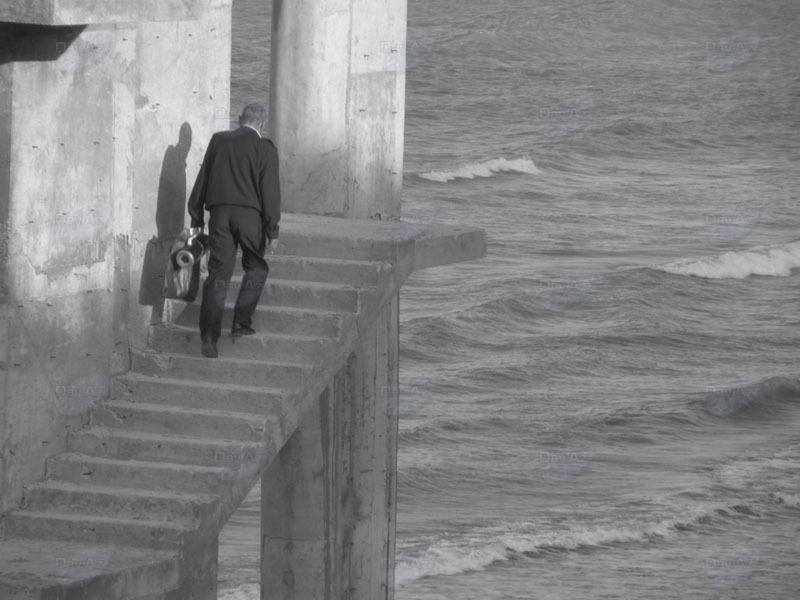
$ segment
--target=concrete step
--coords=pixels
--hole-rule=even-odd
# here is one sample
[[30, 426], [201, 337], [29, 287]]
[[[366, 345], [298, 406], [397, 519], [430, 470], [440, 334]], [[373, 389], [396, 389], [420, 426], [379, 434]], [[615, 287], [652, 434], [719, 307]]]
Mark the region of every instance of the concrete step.
[[[339, 338], [342, 316], [339, 312], [328, 310], [258, 305], [253, 316], [253, 326], [258, 332], [328, 338]], [[164, 322], [199, 329], [200, 299], [191, 304], [180, 300], [169, 299], [165, 301]], [[222, 325], [223, 336], [228, 335], [231, 329], [233, 315], [232, 311], [224, 311]]]
[[280, 361], [273, 360], [268, 362], [241, 358], [221, 356], [215, 359], [210, 359], [201, 355], [198, 348], [197, 355], [160, 353], [149, 350], [141, 351], [131, 350], [132, 370], [143, 375], [162, 376], [198, 381], [207, 381], [217, 383], [231, 383], [255, 386], [262, 385], [283, 390], [299, 386], [304, 376], [314, 365], [307, 363]]
[[192, 494], [201, 493], [210, 493], [221, 488], [223, 484], [234, 484], [240, 481], [250, 480], [258, 474], [259, 470], [267, 461], [261, 462], [263, 455], [259, 455], [257, 448], [255, 452], [243, 454], [245, 462], [239, 463], [242, 468], [189, 465], [165, 462], [111, 459], [75, 453], [62, 453], [48, 458], [46, 462], [47, 480], [72, 483], [78, 485], [91, 485], [107, 487], [134, 488], [145, 490], [167, 491]]
[[[270, 276], [282, 280], [299, 280], [330, 283], [338, 283], [358, 287], [377, 286], [382, 276], [391, 269], [391, 263], [384, 262], [349, 260], [314, 257], [278, 255], [272, 255], [267, 258], [270, 269]], [[241, 259], [237, 256], [237, 266], [241, 264]], [[241, 270], [237, 268], [236, 275], [241, 274]]]
[[[362, 290], [371, 289], [367, 287], [356, 287], [339, 283], [331, 283], [280, 279], [270, 276], [266, 283], [260, 296], [254, 291], [247, 297], [246, 302], [257, 301], [259, 305], [329, 310], [347, 312], [357, 312], [359, 304], [359, 295]], [[232, 310], [235, 305], [239, 291], [242, 286], [242, 275], [233, 275], [225, 291], [225, 295], [220, 294], [218, 301], [227, 310]], [[202, 300], [202, 293], [198, 293], [194, 302], [200, 304]], [[204, 278], [201, 282], [201, 289], [204, 284]]]
[[68, 451], [101, 457], [123, 460], [138, 460], [215, 467], [223, 467], [230, 463], [243, 446], [259, 448], [268, 458], [275, 450], [275, 442], [258, 440], [232, 439], [211, 439], [179, 435], [152, 433], [141, 431], [117, 430], [104, 427], [94, 427], [89, 429], [70, 433], [68, 439]]
[[127, 545], [142, 546], [158, 549], [178, 548], [185, 527], [179, 523], [173, 522], [138, 520], [82, 514], [77, 514], [15, 510], [6, 515], [5, 525], [7, 534], [11, 536], [39, 539], [50, 539], [74, 541], [95, 544], [109, 544], [124, 540]]
[[[91, 413], [92, 424], [129, 431], [186, 436], [247, 442], [259, 442], [268, 436], [274, 435], [279, 418], [279, 414], [269, 415], [256, 415], [248, 413], [240, 413], [224, 410], [224, 399], [220, 403], [219, 410], [201, 409], [178, 406], [131, 402], [124, 400], [108, 400]], [[186, 443], [193, 441], [187, 438]]]
[[179, 568], [178, 555], [175, 551], [121, 545], [118, 541], [99, 547], [95, 544], [82, 544], [77, 542], [51, 539], [42, 540], [29, 538], [7, 537], [0, 544], [0, 597], [4, 600], [107, 600], [129, 598], [132, 591], [136, 589], [136, 597], [159, 598], [179, 585]]
[[[266, 306], [288, 306], [292, 307], [330, 310], [353, 313], [358, 311], [360, 306], [359, 300], [364, 291], [372, 289], [368, 287], [356, 287], [335, 283], [324, 283], [301, 281], [280, 280], [271, 278], [268, 284], [268, 289], [261, 297], [259, 303]], [[233, 300], [229, 306], [233, 307]]]
[[[334, 338], [257, 332], [257, 334], [235, 338], [225, 332], [218, 341], [218, 350], [222, 356], [268, 360], [273, 359], [306, 359], [306, 362], [315, 362], [317, 357], [335, 342]], [[186, 354], [196, 354], [202, 346], [198, 327], [185, 327], [166, 324], [151, 326], [148, 346], [152, 349], [160, 352]]]
[[112, 398], [135, 403], [153, 404], [191, 407], [196, 409], [227, 410], [234, 412], [260, 414], [278, 414], [282, 412], [281, 397], [282, 392], [280, 388], [213, 383], [203, 381], [164, 377], [155, 377], [132, 372], [113, 378], [112, 385]]
[[119, 460], [134, 460], [159, 463], [220, 468], [227, 466], [243, 448], [257, 449], [260, 458], [267, 460], [273, 455], [280, 440], [269, 437], [263, 440], [212, 439], [170, 434], [151, 433], [140, 431], [119, 430], [101, 426], [70, 433], [68, 440], [68, 451], [103, 458]]
[[172, 493], [151, 490], [83, 485], [54, 481], [45, 481], [29, 486], [25, 502], [25, 509], [34, 512], [47, 512], [56, 509], [59, 513], [76, 514], [87, 514], [135, 520], [145, 519], [154, 521], [175, 522], [180, 524], [194, 526], [207, 518], [213, 513], [218, 502], [215, 496], [208, 494], [194, 494]]

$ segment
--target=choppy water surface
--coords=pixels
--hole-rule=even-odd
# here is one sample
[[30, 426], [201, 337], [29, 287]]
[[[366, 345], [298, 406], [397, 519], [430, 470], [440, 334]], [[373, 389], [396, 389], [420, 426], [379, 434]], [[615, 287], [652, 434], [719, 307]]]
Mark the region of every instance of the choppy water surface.
[[[409, 11], [404, 209], [408, 216], [427, 214], [442, 222], [477, 225], [488, 232], [487, 259], [419, 272], [403, 288], [401, 322], [401, 439], [397, 562], [394, 575], [397, 600], [723, 598], [795, 599], [800, 588], [797, 566], [800, 507], [800, 396], [797, 292], [800, 262], [797, 197], [800, 90], [797, 2], [611, 0], [582, 2], [411, 0]], [[258, 496], [254, 493], [221, 537], [221, 584], [227, 598], [258, 598]], [[268, 97], [266, 43], [252, 44], [256, 32], [268, 32], [268, 14], [252, 0], [236, 2], [233, 105]]]

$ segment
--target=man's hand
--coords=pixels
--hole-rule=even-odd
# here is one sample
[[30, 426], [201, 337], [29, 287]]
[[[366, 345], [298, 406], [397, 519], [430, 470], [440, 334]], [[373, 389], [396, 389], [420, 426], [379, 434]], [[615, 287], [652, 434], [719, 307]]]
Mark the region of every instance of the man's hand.
[[278, 239], [274, 239], [269, 241], [269, 253], [270, 255], [274, 254], [274, 253], [278, 246]]

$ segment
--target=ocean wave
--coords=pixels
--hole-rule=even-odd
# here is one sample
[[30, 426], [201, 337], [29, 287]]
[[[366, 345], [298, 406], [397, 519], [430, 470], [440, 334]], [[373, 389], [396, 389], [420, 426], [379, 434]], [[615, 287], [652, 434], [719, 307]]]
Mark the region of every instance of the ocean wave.
[[784, 504], [794, 507], [798, 506], [797, 490], [800, 483], [800, 445], [796, 443], [766, 456], [743, 456], [715, 466], [712, 472], [713, 479], [729, 488], [754, 489], [768, 490], [771, 501], [777, 504]]
[[646, 542], [656, 538], [672, 537], [682, 531], [695, 529], [697, 524], [709, 522], [709, 510], [693, 509], [683, 516], [664, 519], [657, 521], [593, 527], [574, 527], [559, 531], [541, 531], [541, 526], [530, 523], [508, 523], [500, 527], [503, 531], [494, 528], [484, 531], [474, 531], [460, 539], [438, 541], [426, 550], [436, 556], [435, 564], [427, 575], [453, 575], [465, 572], [483, 570], [494, 562], [518, 559], [524, 556], [531, 558], [543, 553], [563, 552], [585, 547], [601, 548], [613, 543]]
[[747, 418], [751, 419], [757, 416], [770, 416], [778, 413], [784, 404], [800, 401], [800, 380], [781, 377], [771, 377], [763, 380], [755, 378], [747, 378], [707, 387], [704, 399], [705, 410], [715, 417], [732, 417], [740, 413], [746, 414]]
[[750, 420], [761, 417], [771, 417], [782, 412], [786, 405], [800, 403], [800, 379], [777, 376], [764, 378], [746, 377], [705, 386], [705, 390], [691, 393], [687, 401], [687, 408], [655, 414], [648, 412], [636, 411], [626, 408], [592, 416], [586, 425], [591, 429], [598, 427], [612, 427], [616, 429], [606, 432], [610, 439], [631, 442], [650, 441], [654, 435], [682, 435], [694, 427], [701, 426], [706, 422], [703, 417], [714, 420], [722, 418], [745, 418]]
[[800, 509], [800, 496], [796, 494], [780, 492], [770, 492], [770, 499], [777, 504], [796, 509]]
[[651, 268], [669, 273], [679, 275], [690, 275], [710, 279], [722, 279], [726, 278], [743, 279], [751, 275], [778, 276], [782, 277], [789, 276], [793, 269], [800, 267], [800, 241], [772, 246], [762, 246], [740, 251], [731, 251], [720, 255], [706, 256], [699, 259], [686, 259]]
[[[666, 516], [657, 520], [626, 520], [624, 524], [609, 524], [597, 526], [584, 526], [577, 524], [562, 530], [542, 530], [541, 524], [522, 522], [507, 522], [494, 527], [480, 528], [453, 539], [439, 540], [424, 551], [435, 556], [435, 564], [426, 575], [454, 575], [466, 572], [484, 570], [494, 562], [516, 560], [525, 557], [534, 559], [541, 555], [584, 549], [604, 549], [613, 544], [650, 542], [654, 540], [675, 537], [687, 531], [702, 533], [701, 529], [717, 527], [719, 523], [739, 522], [743, 518], [759, 518], [761, 508], [747, 504], [722, 502], [698, 506], [684, 506], [673, 516]], [[771, 494], [770, 504], [783, 505], [791, 510], [797, 507], [798, 498], [794, 493]]]
[[800, 401], [800, 379], [777, 376], [765, 379], [762, 383], [759, 399], [769, 403], [779, 404]]
[[644, 435], [651, 432], [641, 431], [660, 425], [666, 431], [674, 429], [676, 434], [682, 432], [688, 427], [695, 426], [698, 422], [691, 413], [675, 412], [669, 412], [661, 414], [654, 414], [638, 412], [633, 412], [627, 409], [623, 409], [604, 415], [594, 417], [592, 425], [623, 427], [627, 428], [623, 433], [622, 439], [628, 439], [624, 436]]
[[482, 162], [471, 162], [452, 170], [434, 171], [418, 174], [419, 177], [427, 180], [444, 183], [458, 179], [473, 179], [477, 177], [490, 177], [501, 172], [507, 172], [527, 174], [537, 174], [541, 173], [532, 160], [526, 157], [509, 160], [501, 157]]

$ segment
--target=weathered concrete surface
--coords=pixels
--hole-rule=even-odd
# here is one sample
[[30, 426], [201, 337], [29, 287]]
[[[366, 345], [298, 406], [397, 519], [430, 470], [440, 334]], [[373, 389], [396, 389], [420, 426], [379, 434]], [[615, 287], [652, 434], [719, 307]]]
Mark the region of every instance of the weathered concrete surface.
[[339, 0], [332, 2], [319, 2], [315, 0], [275, 0], [273, 6], [270, 102], [270, 131], [281, 153], [281, 181], [284, 206], [291, 211], [367, 219], [379, 213], [399, 215], [403, 167], [403, 144], [405, 97], [405, 70], [387, 62], [381, 46], [403, 44], [406, 30], [406, 0]]
[[[0, 542], [0, 597], [4, 600], [78, 600], [86, 598], [103, 598], [107, 600], [125, 599], [138, 600], [128, 594], [129, 590], [137, 589], [142, 592], [141, 597], [174, 587], [178, 581], [178, 563], [173, 553], [145, 548], [111, 545], [100, 548], [96, 546], [66, 541], [19, 539], [10, 538]], [[91, 565], [96, 566], [96, 571], [104, 576], [90, 581], [94, 571]], [[77, 564], [87, 565], [85, 570], [75, 568]], [[87, 583], [78, 587], [82, 580]]]
[[0, 348], [4, 382], [0, 410], [0, 514], [19, 504], [25, 485], [42, 477], [46, 456], [65, 450], [67, 433], [89, 422], [80, 405], [104, 400], [111, 376], [129, 369], [129, 348], [144, 348], [149, 322], [161, 320], [160, 291], [170, 237], [184, 224], [187, 181], [193, 181], [215, 123], [215, 110], [229, 105], [230, 42], [230, 0], [187, 4], [183, 2], [0, 2], [0, 19], [47, 24], [100, 22], [89, 26], [49, 27], [0, 23], [0, 298], [5, 303]]
[[200, 19], [211, 9], [229, 5], [231, 0], [193, 0], [189, 2], [182, 0], [138, 0], [134, 2], [127, 0], [26, 0], [22, 2], [10, 1], [0, 4], [0, 21], [44, 25], [74, 25], [85, 24], [193, 20]]
[[[113, 121], [114, 108], [108, 99], [113, 72], [112, 63], [134, 46], [126, 45], [79, 76], [60, 70], [67, 64], [58, 62], [58, 51], [76, 40], [76, 29], [55, 30], [1, 24], [3, 87], [0, 132], [2, 166], [9, 174], [0, 190], [0, 203], [7, 244], [5, 275], [8, 333], [0, 342], [7, 357], [6, 384], [2, 391], [6, 427], [0, 433], [1, 465], [0, 512], [19, 502], [24, 484], [42, 476], [45, 457], [64, 447], [68, 429], [81, 426], [80, 418], [68, 418], [69, 404], [86, 389], [87, 378], [94, 382], [98, 397], [114, 364], [124, 360], [119, 347], [125, 336], [114, 291], [128, 267], [113, 268], [118, 242], [106, 216], [120, 187], [114, 184], [113, 137], [105, 132]], [[110, 39], [126, 36], [126, 31], [96, 31]]]
[[202, 162], [209, 139], [216, 129], [215, 115], [221, 108], [228, 109], [230, 102], [230, 44], [231, 10], [229, 0], [225, 5], [209, 11], [202, 20], [149, 24], [141, 38], [141, 53], [137, 60], [143, 73], [135, 101], [136, 111], [133, 164], [138, 166], [133, 174], [133, 198], [131, 230], [131, 262], [136, 268], [131, 277], [129, 329], [133, 348], [142, 348], [146, 342], [147, 324], [160, 321], [160, 293], [169, 246], [188, 219], [186, 212], [186, 198]]
[[10, 122], [12, 79], [12, 65], [0, 61], [0, 305], [5, 305], [8, 297], [8, 286], [7, 282], [8, 274], [9, 241], [10, 227], [9, 222], [10, 176], [11, 172], [10, 159], [10, 144], [11, 128], [5, 124]]
[[353, 352], [262, 478], [262, 590], [270, 590], [270, 597], [279, 600], [322, 597], [339, 598], [391, 599], [395, 596], [387, 568], [394, 561], [396, 506], [397, 415], [386, 410], [386, 397], [381, 397], [380, 390], [398, 386], [399, 339], [398, 334], [399, 297], [395, 296], [383, 309], [378, 321], [360, 335]]
[[311, 257], [345, 258], [353, 260], [377, 260], [386, 261], [399, 265], [402, 283], [413, 271], [427, 268], [483, 258], [486, 254], [485, 231], [479, 228], [438, 223], [434, 220], [428, 223], [417, 223], [398, 220], [382, 221], [375, 219], [347, 219], [307, 214], [287, 214], [284, 218], [286, 233], [281, 236], [281, 253], [294, 254]]

